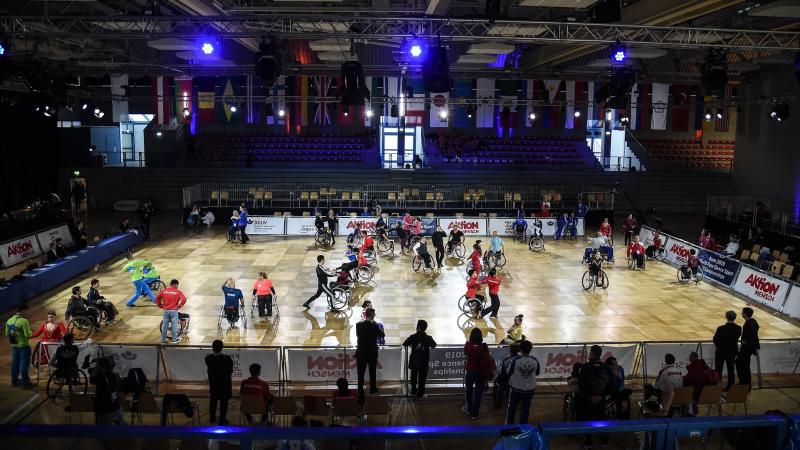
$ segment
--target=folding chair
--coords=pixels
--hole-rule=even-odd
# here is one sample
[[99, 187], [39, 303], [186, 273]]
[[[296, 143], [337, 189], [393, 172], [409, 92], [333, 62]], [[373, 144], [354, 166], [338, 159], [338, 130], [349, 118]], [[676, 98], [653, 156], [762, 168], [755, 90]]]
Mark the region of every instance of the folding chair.
[[357, 418], [360, 416], [359, 409], [358, 400], [354, 398], [337, 398], [333, 400], [331, 414], [331, 423], [334, 424], [341, 425], [346, 417], [353, 417]]
[[670, 411], [672, 409], [678, 409], [681, 416], [684, 416], [687, 411], [690, 411], [693, 400], [694, 387], [688, 387], [674, 388], [671, 403], [667, 406], [665, 406], [666, 415], [671, 416]]
[[87, 395], [79, 394], [69, 394], [68, 397], [69, 406], [68, 411], [68, 423], [72, 423], [72, 415], [77, 414], [81, 424], [82, 422], [82, 413], [94, 413], [94, 405], [93, 398]]
[[262, 395], [242, 395], [240, 401], [240, 425], [244, 424], [247, 415], [253, 416], [257, 414], [263, 416], [267, 415], [267, 408]]
[[313, 396], [307, 395], [303, 397], [303, 416], [306, 417], [310, 416], [327, 417], [330, 424], [331, 412], [327, 398], [319, 396]]
[[288, 416], [292, 417], [298, 414], [297, 403], [293, 397], [283, 397], [273, 396], [270, 412], [271, 417], [270, 422], [274, 424], [276, 416]]
[[363, 413], [361, 417], [361, 423], [364, 424], [368, 416], [389, 416], [390, 410], [388, 401], [384, 397], [378, 396], [369, 396], [364, 399]]
[[161, 411], [157, 404], [155, 396], [151, 393], [147, 392], [138, 393], [138, 399], [135, 406], [131, 408], [131, 418], [130, 422], [132, 426], [136, 423], [136, 419], [138, 416], [139, 423], [143, 423], [141, 414], [160, 414]]
[[749, 394], [749, 386], [745, 385], [733, 385], [729, 389], [725, 398], [725, 405], [733, 405], [733, 408], [731, 412], [731, 416], [735, 414], [737, 404], [742, 404], [744, 408], [745, 415], [748, 413], [747, 408], [747, 401]]
[[710, 415], [711, 411], [714, 406], [718, 411], [718, 415], [721, 415], [720, 401], [722, 390], [722, 388], [718, 386], [705, 386], [702, 391], [700, 396], [697, 402], [698, 408], [699, 413], [699, 406], [707, 406], [708, 408], [707, 415]]

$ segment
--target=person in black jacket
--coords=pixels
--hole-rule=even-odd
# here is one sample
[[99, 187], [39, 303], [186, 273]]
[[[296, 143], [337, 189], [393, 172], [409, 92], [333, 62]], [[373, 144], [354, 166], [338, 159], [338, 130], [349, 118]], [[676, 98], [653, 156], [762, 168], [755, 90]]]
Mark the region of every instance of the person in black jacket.
[[68, 255], [65, 247], [63, 243], [63, 239], [61, 238], [56, 238], [55, 241], [55, 249], [58, 256], [58, 258], [63, 258]]
[[46, 256], [47, 258], [47, 263], [50, 263], [58, 260], [59, 258], [56, 248], [56, 244], [54, 240], [49, 244], [49, 248]]
[[[577, 414], [579, 420], [587, 421], [596, 420], [606, 420], [606, 406], [614, 390], [614, 376], [607, 364], [602, 361], [602, 347], [593, 344], [590, 349], [589, 358], [587, 362], [576, 367], [572, 375], [577, 377], [578, 385], [578, 407]], [[589, 448], [593, 447], [593, 439], [591, 434], [585, 434], [584, 439], [584, 446]], [[605, 446], [608, 442], [609, 438], [608, 434], [600, 434], [601, 443]]]
[[224, 427], [228, 422], [226, 418], [229, 399], [232, 397], [232, 384], [233, 362], [231, 357], [222, 353], [224, 343], [220, 340], [214, 340], [212, 344], [212, 349], [213, 353], [206, 356], [205, 361], [207, 369], [210, 397], [209, 415], [211, 423], [217, 422], [217, 403], [219, 403], [219, 425]]
[[749, 307], [742, 308], [742, 315], [745, 320], [742, 330], [740, 350], [736, 361], [739, 384], [751, 386], [751, 375], [750, 366], [751, 356], [756, 354], [760, 348], [760, 344], [758, 334], [759, 328], [759, 324], [753, 317], [753, 309]]
[[370, 394], [374, 394], [378, 392], [377, 385], [377, 374], [378, 346], [377, 342], [379, 337], [385, 337], [384, 331], [380, 329], [374, 320], [376, 311], [372, 308], [368, 308], [365, 313], [366, 319], [356, 324], [357, 346], [355, 355], [357, 360], [358, 385], [360, 398], [364, 398], [364, 386], [365, 371], [369, 366], [370, 384]]
[[[94, 401], [96, 421], [96, 425], [127, 425], [119, 401], [119, 390], [121, 382], [118, 376], [113, 370], [113, 362], [108, 358], [102, 357], [97, 359], [96, 365], [90, 373], [90, 382], [95, 385], [95, 401]], [[103, 444], [104, 448], [108, 449], [112, 448], [110, 442], [104, 441]]]
[[444, 241], [447, 235], [439, 225], [437, 227], [431, 238], [432, 240], [432, 244], [435, 249], [435, 255], [437, 266], [438, 268], [442, 268], [444, 256], [445, 256]]
[[337, 275], [333, 272], [324, 266], [325, 260], [324, 255], [318, 255], [317, 259], [316, 274], [318, 285], [317, 292], [301, 305], [308, 310], [310, 308], [310, 304], [324, 293], [328, 298], [329, 307], [332, 309], [333, 304], [332, 302], [334, 296], [328, 285], [328, 278]]
[[106, 324], [112, 324], [114, 321], [118, 311], [112, 302], [108, 301], [99, 293], [100, 283], [99, 279], [92, 279], [86, 302], [87, 305], [94, 306], [105, 313], [106, 317]]
[[101, 327], [97, 311], [87, 308], [85, 301], [80, 295], [81, 293], [81, 289], [78, 285], [72, 288], [72, 295], [69, 300], [65, 315], [65, 320], [70, 321], [76, 317], [83, 316], [88, 317], [97, 328]]
[[430, 354], [430, 349], [436, 347], [436, 342], [432, 337], [426, 334], [426, 330], [428, 325], [425, 320], [418, 320], [416, 328], [416, 333], [411, 335], [403, 342], [402, 346], [411, 348], [408, 364], [410, 369], [411, 391], [411, 395], [421, 399], [425, 397], [425, 385], [429, 366]]
[[153, 208], [151, 203], [149, 200], [145, 200], [139, 208], [138, 213], [140, 223], [140, 227], [142, 232], [142, 236], [144, 240], [150, 240], [150, 229], [151, 217], [153, 213]]
[[737, 316], [734, 311], [726, 311], [725, 316], [727, 323], [718, 327], [714, 335], [713, 340], [716, 348], [715, 353], [715, 371], [722, 377], [723, 364], [727, 367], [728, 381], [725, 390], [735, 383], [734, 365], [735, 359], [738, 353], [738, 343], [739, 339], [742, 334], [742, 328], [734, 322]]
[[335, 245], [335, 237], [337, 233], [338, 223], [338, 217], [332, 209], [328, 213], [327, 219], [329, 231], [331, 236], [331, 245]]

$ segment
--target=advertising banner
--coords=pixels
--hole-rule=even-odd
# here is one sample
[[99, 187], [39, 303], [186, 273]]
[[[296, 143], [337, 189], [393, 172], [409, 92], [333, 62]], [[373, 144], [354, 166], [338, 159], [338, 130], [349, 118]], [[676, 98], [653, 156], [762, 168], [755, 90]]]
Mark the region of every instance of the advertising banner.
[[[689, 355], [691, 351], [700, 351], [700, 345], [696, 342], [685, 342], [683, 343], [647, 343], [645, 346], [645, 365], [648, 377], [656, 377], [661, 369], [665, 366], [664, 357], [668, 352], [676, 357], [675, 365], [684, 369], [689, 363]], [[709, 366], [713, 367], [713, 363], [706, 359]], [[707, 356], [704, 351], [702, 356]], [[713, 358], [713, 350], [712, 352], [712, 360]]]
[[751, 299], [779, 311], [783, 305], [785, 298], [790, 287], [789, 283], [744, 265], [743, 265], [733, 286], [735, 291]]
[[284, 235], [284, 230], [285, 218], [278, 216], [249, 216], [247, 225], [244, 231], [249, 235]]
[[[165, 374], [170, 381], [207, 381], [207, 372], [205, 364], [205, 356], [211, 353], [211, 348], [175, 347], [171, 346], [163, 348]], [[259, 348], [225, 347], [225, 354], [230, 356], [233, 361], [233, 381], [240, 381], [249, 377], [249, 366], [254, 363], [260, 364], [262, 369], [261, 378], [272, 383], [278, 383], [280, 376], [280, 348]]]
[[37, 240], [35, 235], [30, 235], [0, 244], [0, 260], [5, 267], [9, 267], [35, 257], [41, 255], [42, 251]]
[[[431, 236], [435, 230], [437, 223], [437, 219], [433, 217], [421, 217], [420, 219], [422, 222], [422, 233], [427, 236]], [[387, 219], [387, 225], [389, 232], [389, 237], [393, 238], [397, 238], [396, 228], [395, 228], [397, 224], [402, 224], [403, 218], [399, 216], [389, 216]]]
[[43, 251], [49, 248], [50, 243], [61, 237], [63, 245], [70, 245], [74, 242], [70, 230], [65, 223], [54, 228], [41, 232], [37, 233], [37, 238]]
[[357, 226], [362, 230], [366, 230], [369, 234], [374, 235], [376, 229], [377, 217], [338, 217], [338, 235], [343, 236], [350, 235]]
[[[800, 341], [787, 341], [779, 342], [761, 341], [760, 345], [759, 356], [762, 374], [793, 374], [798, 373], [798, 366], [800, 362]], [[755, 357], [751, 357], [751, 368], [753, 373], [755, 373]]]
[[789, 295], [784, 305], [782, 312], [786, 314], [795, 319], [800, 318], [800, 287], [797, 285], [793, 285], [789, 293]]
[[154, 346], [135, 346], [115, 345], [101, 345], [102, 352], [103, 356], [112, 358], [114, 362], [115, 371], [123, 377], [127, 375], [129, 369], [136, 368], [141, 368], [149, 380], [155, 380], [158, 366], [158, 347]]
[[286, 225], [286, 234], [290, 236], [313, 236], [316, 234], [315, 219], [314, 217], [285, 217]]
[[701, 263], [704, 276], [707, 278], [729, 287], [733, 284], [735, 275], [742, 264], [738, 261], [705, 249], [701, 249], [699, 257]]
[[699, 255], [701, 248], [683, 241], [670, 237], [666, 246], [665, 245], [666, 252], [665, 261], [674, 266], [679, 267], [685, 265], [690, 254], [690, 250], [694, 249], [699, 258]]
[[[656, 231], [648, 227], [643, 226], [641, 229], [639, 234], [640, 240], [645, 248], [652, 245], [655, 232]], [[669, 242], [669, 236], [664, 234], [660, 234], [661, 243], [663, 247], [668, 249], [669, 247], [668, 240]]]
[[483, 218], [439, 218], [439, 225], [443, 228], [444, 232], [448, 233], [452, 230], [454, 226], [458, 226], [461, 231], [467, 236], [487, 236], [487, 219]]
[[[516, 219], [514, 218], [490, 218], [488, 221], [488, 235], [490, 235], [496, 231], [500, 235], [513, 236], [513, 224]], [[548, 219], [542, 220], [543, 234], [547, 236], [555, 234], [556, 228], [555, 223], [551, 226], [547, 226], [547, 230], [545, 230], [545, 221], [549, 222], [552, 219]], [[578, 236], [581, 236], [585, 234], [584, 223], [584, 219], [579, 218], [576, 227]], [[526, 233], [529, 236], [532, 232], [533, 219], [526, 219], [528, 226]]]
[[[341, 376], [353, 381], [357, 378], [356, 367], [355, 349], [347, 348], [285, 348], [288, 367], [288, 380], [295, 381], [311, 382], [315, 381], [334, 382]], [[377, 368], [377, 379], [383, 381], [397, 381], [402, 380], [403, 349], [401, 347], [393, 348], [382, 347], [379, 352], [379, 356]]]

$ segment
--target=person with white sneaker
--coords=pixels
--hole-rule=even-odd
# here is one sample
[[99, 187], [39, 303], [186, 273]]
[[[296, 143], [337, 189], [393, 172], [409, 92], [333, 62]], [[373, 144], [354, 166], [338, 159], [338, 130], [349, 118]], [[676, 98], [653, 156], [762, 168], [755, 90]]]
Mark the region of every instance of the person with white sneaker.
[[179, 309], [185, 304], [187, 300], [185, 296], [178, 288], [179, 283], [177, 279], [172, 279], [169, 287], [160, 292], [156, 298], [157, 305], [163, 310], [163, 318], [161, 330], [161, 345], [167, 344], [167, 330], [171, 323], [172, 333], [172, 343], [176, 344], [180, 342], [180, 337], [178, 333], [179, 319]]

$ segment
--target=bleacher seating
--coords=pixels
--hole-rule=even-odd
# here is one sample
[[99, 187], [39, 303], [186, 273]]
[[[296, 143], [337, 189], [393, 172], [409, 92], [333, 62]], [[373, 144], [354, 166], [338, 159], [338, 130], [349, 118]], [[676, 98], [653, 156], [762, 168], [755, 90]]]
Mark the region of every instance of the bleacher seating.
[[434, 139], [429, 139], [429, 144], [438, 144], [443, 164], [482, 164], [563, 166], [578, 167], [585, 166], [592, 156], [584, 140], [578, 137], [566, 137], [550, 136], [546, 137], [528, 136], [522, 136], [510, 138], [502, 138], [482, 136], [475, 136], [460, 141], [455, 145], [447, 145]]
[[270, 134], [262, 132], [243, 133], [239, 132], [233, 133], [217, 132], [200, 134], [195, 140], [194, 151], [188, 156], [195, 161], [228, 162], [246, 161], [259, 162], [305, 162], [360, 163], [372, 156], [373, 145], [367, 136], [359, 135], [326, 134], [310, 136], [289, 136], [282, 134]]
[[646, 159], [650, 168], [714, 169], [730, 170], [733, 164], [735, 145], [735, 141], [719, 140], [709, 140], [704, 145], [702, 141], [688, 140], [666, 139], [641, 139], [641, 143], [647, 150]]

